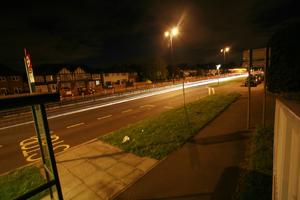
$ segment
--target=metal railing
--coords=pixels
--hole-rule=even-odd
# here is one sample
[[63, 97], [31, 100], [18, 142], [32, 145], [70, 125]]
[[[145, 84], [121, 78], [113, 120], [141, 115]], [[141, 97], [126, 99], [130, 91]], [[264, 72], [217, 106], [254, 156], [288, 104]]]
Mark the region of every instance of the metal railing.
[[[34, 121], [36, 135], [38, 139], [39, 147], [42, 159], [42, 167], [44, 171], [46, 179], [45, 183], [30, 190], [20, 196], [19, 196], [14, 199], [27, 199], [48, 189], [52, 200], [56, 195], [58, 199], [63, 199], [63, 197], [58, 175], [51, 138], [44, 104], [51, 102], [55, 102], [59, 101], [60, 97], [58, 93], [45, 93], [43, 94], [30, 94], [16, 95], [4, 97], [0, 98], [0, 111], [8, 110], [14, 108], [23, 108], [27, 106], [31, 106], [32, 114]], [[53, 187], [55, 187], [56, 192], [53, 191]]]

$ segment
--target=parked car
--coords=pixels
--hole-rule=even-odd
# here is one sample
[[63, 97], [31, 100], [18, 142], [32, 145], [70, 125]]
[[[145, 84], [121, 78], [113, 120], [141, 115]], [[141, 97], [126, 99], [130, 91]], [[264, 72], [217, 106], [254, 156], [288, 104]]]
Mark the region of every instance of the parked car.
[[[250, 75], [250, 87], [256, 87], [259, 83], [257, 77], [254, 75]], [[248, 76], [245, 80], [245, 84], [244, 82], [245, 87], [248, 87]]]
[[65, 97], [72, 96], [73, 96], [73, 94], [70, 88], [64, 87], [65, 88], [61, 88], [61, 96]]
[[256, 74], [256, 76], [260, 83], [263, 81], [264, 81], [264, 74], [260, 73], [258, 74]]

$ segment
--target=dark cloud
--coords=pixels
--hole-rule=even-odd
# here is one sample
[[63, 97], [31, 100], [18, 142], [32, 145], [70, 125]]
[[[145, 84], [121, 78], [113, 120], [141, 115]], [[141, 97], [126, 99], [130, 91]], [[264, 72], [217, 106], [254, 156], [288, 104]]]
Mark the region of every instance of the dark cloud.
[[14, 2], [9, 5], [1, 6], [0, 19], [1, 54], [0, 63], [22, 66], [23, 47], [30, 49], [34, 64], [63, 62], [68, 63], [82, 62], [87, 64], [92, 63], [100, 66], [112, 63], [135, 62], [154, 56], [167, 55], [168, 51], [167, 42], [163, 36], [163, 32], [180, 21], [180, 35], [174, 40], [176, 62], [192, 63], [213, 61], [218, 62], [222, 60], [218, 50], [225, 45], [229, 45], [233, 48], [229, 58], [238, 62], [241, 50], [247, 48], [264, 46], [273, 31], [281, 24], [291, 19], [299, 17], [298, 11], [299, 3], [295, 0], [227, 0], [211, 1], [203, 0], [187, 1], [179, 0], [149, 1], [106, 1], [86, 0], [84, 1], [55, 1], [31, 3], [27, 1], [18, 3]]

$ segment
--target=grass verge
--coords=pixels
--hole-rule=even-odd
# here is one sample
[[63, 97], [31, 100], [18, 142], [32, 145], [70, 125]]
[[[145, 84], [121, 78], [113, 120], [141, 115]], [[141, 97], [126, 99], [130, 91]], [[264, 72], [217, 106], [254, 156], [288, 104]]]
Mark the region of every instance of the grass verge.
[[267, 200], [272, 199], [272, 181], [273, 159], [273, 141], [274, 135], [273, 128], [270, 126], [265, 128], [259, 127], [256, 132], [255, 132], [251, 141], [251, 148], [249, 149], [248, 156], [245, 166], [242, 166], [243, 170], [242, 170], [239, 182], [236, 193], [233, 199], [246, 200], [259, 199], [263, 200]]
[[[205, 97], [195, 102], [187, 104], [186, 109], [183, 107], [176, 108], [153, 117], [128, 126], [101, 137], [100, 139], [106, 142], [119, 147], [125, 151], [134, 153], [140, 156], [148, 156], [157, 159], [161, 159], [173, 151], [180, 147], [203, 127], [240, 96], [238, 93], [228, 93], [226, 94], [219, 94]], [[124, 143], [122, 143], [124, 136], [128, 136], [130, 140]]]
[[[46, 182], [40, 173], [40, 172], [38, 168], [34, 166], [28, 166], [5, 175], [0, 177], [0, 199], [6, 200], [14, 199], [24, 194], [32, 189], [41, 185]], [[34, 197], [30, 198], [32, 200], [39, 199], [43, 196], [44, 196], [46, 192], [35, 195]]]

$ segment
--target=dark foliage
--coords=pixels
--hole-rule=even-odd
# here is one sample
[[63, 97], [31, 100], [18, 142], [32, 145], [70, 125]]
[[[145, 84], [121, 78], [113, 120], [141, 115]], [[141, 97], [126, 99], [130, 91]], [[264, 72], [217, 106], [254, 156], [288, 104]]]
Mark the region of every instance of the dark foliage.
[[285, 92], [296, 92], [300, 91], [300, 64], [298, 58], [300, 54], [300, 42], [299, 38], [300, 34], [300, 20], [290, 22], [275, 32], [268, 43], [271, 48], [271, 61], [270, 66], [268, 70], [268, 82], [267, 84], [269, 91], [278, 93]]

